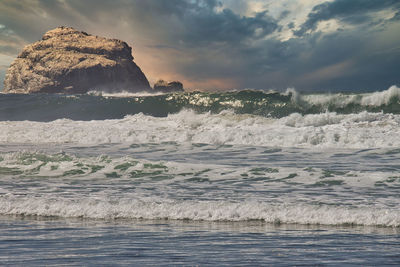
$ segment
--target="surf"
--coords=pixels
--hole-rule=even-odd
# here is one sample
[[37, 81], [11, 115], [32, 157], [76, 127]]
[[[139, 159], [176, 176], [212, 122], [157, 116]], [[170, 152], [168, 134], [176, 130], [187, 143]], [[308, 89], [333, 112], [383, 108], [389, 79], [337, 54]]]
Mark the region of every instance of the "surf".
[[236, 114], [246, 114], [278, 119], [288, 116], [293, 113], [298, 113], [302, 115], [315, 114], [334, 112], [338, 114], [354, 114], [364, 112], [392, 114], [400, 114], [400, 89], [395, 85], [385, 91], [372, 93], [303, 94], [291, 89], [284, 93], [249, 90], [224, 92], [194, 92], [163, 94], [130, 94], [124, 93], [112, 94], [100, 92], [91, 92], [87, 94], [77, 95], [46, 94], [24, 95], [0, 94], [0, 122], [9, 120], [16, 121], [26, 120], [35, 121], [51, 121], [59, 119], [84, 120], [86, 121], [93, 120], [121, 119], [127, 116], [142, 113], [146, 115], [157, 117], [166, 117], [171, 114], [175, 114], [185, 110], [192, 110], [198, 113], [206, 113], [217, 114], [230, 109]]

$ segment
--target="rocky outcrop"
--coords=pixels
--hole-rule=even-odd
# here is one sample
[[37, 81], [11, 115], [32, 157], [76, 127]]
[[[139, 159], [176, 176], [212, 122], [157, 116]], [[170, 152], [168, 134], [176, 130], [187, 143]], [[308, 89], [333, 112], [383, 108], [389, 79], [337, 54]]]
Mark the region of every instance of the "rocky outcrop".
[[157, 91], [166, 93], [175, 92], [182, 92], [184, 91], [182, 83], [177, 81], [169, 82], [169, 83], [163, 80], [160, 80], [154, 84], [154, 90]]
[[4, 81], [4, 93], [65, 93], [69, 94], [84, 93], [93, 90], [111, 92], [127, 91], [131, 92], [146, 91], [152, 90], [147, 79], [142, 71], [133, 61], [132, 50], [125, 42], [115, 39], [109, 39], [88, 34], [69, 27], [59, 27], [44, 34], [42, 40], [26, 46], [9, 68]]

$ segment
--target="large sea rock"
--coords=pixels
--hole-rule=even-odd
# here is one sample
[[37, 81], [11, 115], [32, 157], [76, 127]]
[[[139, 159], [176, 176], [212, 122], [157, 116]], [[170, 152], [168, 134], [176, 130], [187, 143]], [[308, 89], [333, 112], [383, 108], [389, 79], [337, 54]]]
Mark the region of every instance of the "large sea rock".
[[4, 93], [64, 93], [68, 94], [83, 93], [93, 90], [111, 92], [129, 91], [127, 92], [152, 91], [148, 81], [141, 69], [133, 62], [132, 49], [125, 42], [115, 39], [109, 39], [88, 34], [69, 27], [59, 27], [46, 33], [41, 40], [25, 47], [8, 69], [4, 83]]

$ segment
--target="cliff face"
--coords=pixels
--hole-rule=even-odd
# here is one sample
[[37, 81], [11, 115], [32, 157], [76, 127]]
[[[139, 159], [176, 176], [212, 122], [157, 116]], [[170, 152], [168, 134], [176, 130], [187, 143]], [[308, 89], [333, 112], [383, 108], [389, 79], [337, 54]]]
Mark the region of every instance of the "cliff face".
[[26, 46], [11, 65], [7, 71], [4, 83], [4, 93], [85, 93], [91, 90], [114, 92], [126, 91], [130, 92], [147, 91], [152, 91], [148, 81], [141, 69], [135, 64], [131, 53], [132, 49], [124, 41], [95, 36], [67, 27], [59, 27], [44, 34], [42, 40]]

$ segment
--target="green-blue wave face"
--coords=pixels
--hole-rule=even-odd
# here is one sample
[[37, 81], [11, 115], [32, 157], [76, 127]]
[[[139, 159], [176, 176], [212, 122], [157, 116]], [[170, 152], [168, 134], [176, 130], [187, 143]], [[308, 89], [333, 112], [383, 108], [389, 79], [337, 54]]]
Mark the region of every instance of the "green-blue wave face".
[[375, 93], [351, 94], [300, 94], [293, 90], [285, 93], [269, 92], [250, 90], [212, 93], [208, 92], [192, 92], [142, 96], [134, 95], [45, 95], [0, 95], [0, 120], [25, 120], [48, 121], [61, 118], [67, 118], [75, 120], [112, 119], [118, 119], [126, 116], [141, 113], [162, 118], [170, 114], [177, 113], [185, 109], [190, 109], [200, 113], [219, 113], [225, 110], [230, 110], [237, 114], [248, 114], [276, 118], [282, 118], [293, 113], [308, 114], [316, 114], [328, 112], [335, 112], [341, 114], [359, 113], [364, 111], [400, 114], [400, 88], [393, 86], [387, 90]]

